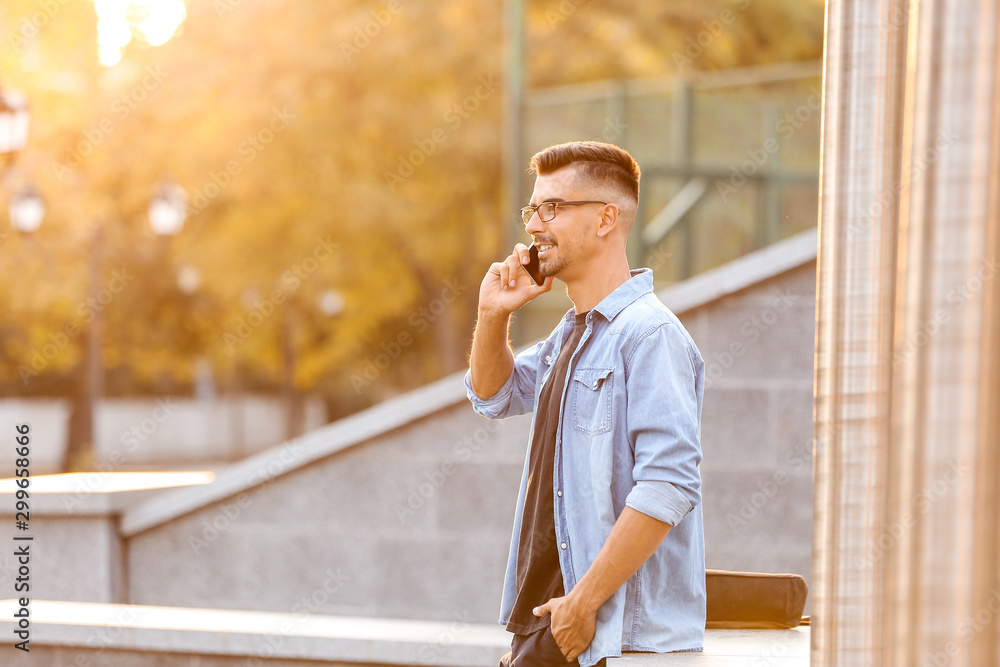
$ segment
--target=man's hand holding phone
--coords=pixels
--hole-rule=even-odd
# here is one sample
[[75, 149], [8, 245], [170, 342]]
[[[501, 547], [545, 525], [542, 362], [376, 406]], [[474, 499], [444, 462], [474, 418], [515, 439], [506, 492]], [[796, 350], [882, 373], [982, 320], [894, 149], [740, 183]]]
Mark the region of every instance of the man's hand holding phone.
[[[504, 316], [510, 315], [529, 301], [551, 289], [554, 278], [550, 277], [542, 278], [537, 272], [537, 250], [532, 254], [533, 249], [519, 243], [515, 245], [514, 252], [503, 261], [492, 264], [481, 285], [479, 299], [479, 309]], [[542, 279], [539, 285], [528, 273], [529, 268], [535, 273], [536, 278]]]

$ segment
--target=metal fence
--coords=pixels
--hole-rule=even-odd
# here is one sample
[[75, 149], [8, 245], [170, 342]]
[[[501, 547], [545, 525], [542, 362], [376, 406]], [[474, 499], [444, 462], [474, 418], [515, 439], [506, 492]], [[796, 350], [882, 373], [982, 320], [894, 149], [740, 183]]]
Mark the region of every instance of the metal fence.
[[[538, 150], [555, 143], [583, 139], [610, 141], [630, 150], [643, 169], [642, 193], [637, 222], [630, 239], [629, 257], [632, 267], [647, 266], [654, 270], [657, 289], [668, 286], [816, 225], [820, 150], [821, 62], [803, 62], [664, 78], [588, 83], [527, 91], [524, 97], [522, 165]], [[563, 297], [540, 300], [524, 313], [516, 337], [522, 343], [546, 334], [553, 324], [552, 311], [562, 312], [568, 302]], [[520, 186], [524, 201], [532, 189], [532, 176], [526, 173]]]

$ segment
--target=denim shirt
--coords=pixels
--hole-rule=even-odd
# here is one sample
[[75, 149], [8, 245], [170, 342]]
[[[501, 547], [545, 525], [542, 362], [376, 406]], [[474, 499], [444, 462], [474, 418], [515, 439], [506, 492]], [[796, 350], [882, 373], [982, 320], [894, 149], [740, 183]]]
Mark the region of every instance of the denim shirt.
[[[593, 563], [625, 505], [673, 526], [665, 540], [637, 572], [598, 609], [595, 638], [578, 659], [582, 667], [591, 667], [604, 657], [619, 657], [622, 650], [661, 652], [702, 650], [706, 611], [703, 524], [700, 498], [700, 422], [705, 367], [698, 349], [680, 322], [653, 293], [650, 269], [632, 270], [633, 275], [587, 314], [586, 330], [573, 356], [565, 384], [563, 413], [556, 438], [553, 486], [556, 536], [565, 591], [570, 591]], [[464, 378], [469, 397], [477, 413], [494, 420], [530, 412], [575, 322], [572, 308], [547, 339], [516, 355], [514, 371], [495, 395], [483, 401], [472, 391], [469, 371]], [[516, 561], [528, 472], [527, 458], [518, 496], [501, 606], [500, 624], [507, 624], [516, 595]]]

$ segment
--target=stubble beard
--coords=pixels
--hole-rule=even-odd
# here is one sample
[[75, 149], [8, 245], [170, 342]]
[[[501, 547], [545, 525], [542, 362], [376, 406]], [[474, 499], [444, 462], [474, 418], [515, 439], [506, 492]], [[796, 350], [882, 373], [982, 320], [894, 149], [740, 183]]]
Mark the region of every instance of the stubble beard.
[[539, 268], [540, 272], [543, 277], [554, 277], [566, 267], [566, 261], [560, 256], [559, 258], [550, 260], [547, 258], [539, 263]]
[[539, 257], [539, 272], [544, 277], [555, 277], [567, 267], [569, 262], [566, 258], [565, 251], [571, 249], [566, 243], [554, 244], [554, 238], [546, 236], [543, 242], [535, 241], [536, 245], [543, 245], [547, 243], [553, 243], [555, 256], [551, 257]]

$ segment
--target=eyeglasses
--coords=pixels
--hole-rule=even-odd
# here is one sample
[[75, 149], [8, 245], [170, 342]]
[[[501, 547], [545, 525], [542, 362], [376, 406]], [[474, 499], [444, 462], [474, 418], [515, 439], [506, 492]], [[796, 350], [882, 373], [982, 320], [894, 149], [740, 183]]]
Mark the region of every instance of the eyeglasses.
[[559, 207], [568, 206], [575, 206], [596, 203], [605, 205], [609, 202], [593, 200], [582, 200], [578, 201], [544, 202], [538, 205], [532, 205], [526, 206], [521, 209], [522, 222], [527, 226], [535, 212], [537, 212], [542, 222], [550, 222], [556, 215]]

